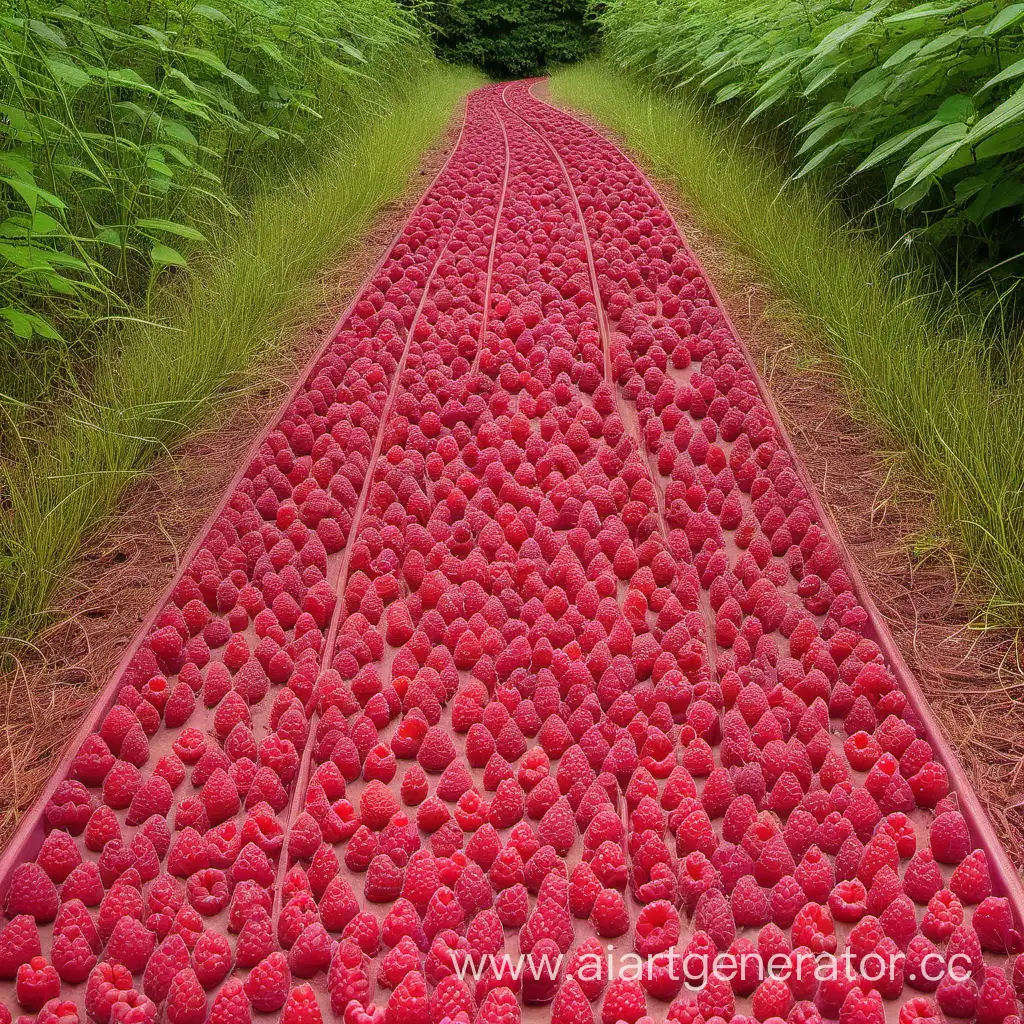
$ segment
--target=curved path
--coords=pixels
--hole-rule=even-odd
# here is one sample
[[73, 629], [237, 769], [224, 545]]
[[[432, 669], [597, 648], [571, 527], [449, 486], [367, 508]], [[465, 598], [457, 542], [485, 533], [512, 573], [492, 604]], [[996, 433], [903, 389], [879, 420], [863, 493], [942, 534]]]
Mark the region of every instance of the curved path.
[[[460, 138], [437, 178], [239, 472], [0, 865], [0, 1023], [23, 1013], [40, 1024], [85, 1022], [435, 1024], [747, 1020], [871, 1024], [965, 1018], [985, 1023], [1016, 1019], [1021, 886], [794, 455], [757, 372], [706, 276], [651, 184], [618, 148], [515, 82], [472, 94]], [[809, 957], [851, 952], [837, 978], [814, 978]], [[696, 966], [730, 950], [744, 969], [700, 978]], [[757, 974], [774, 956], [805, 968], [785, 981]], [[873, 978], [873, 960], [896, 969]]]

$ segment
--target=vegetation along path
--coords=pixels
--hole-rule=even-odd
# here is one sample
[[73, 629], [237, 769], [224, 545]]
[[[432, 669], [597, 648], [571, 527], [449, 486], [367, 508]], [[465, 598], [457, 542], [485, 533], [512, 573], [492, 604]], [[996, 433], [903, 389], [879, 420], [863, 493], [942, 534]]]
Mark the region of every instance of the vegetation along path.
[[[377, 1024], [768, 1020], [857, 1022], [1018, 1019], [1021, 885], [800, 464], [754, 366], [706, 275], [650, 182], [611, 142], [519, 81], [472, 92], [459, 138], [437, 177], [242, 467], [1, 861], [0, 1020], [44, 1007], [38, 1020]], [[709, 958], [724, 950], [804, 964], [817, 953], [852, 952], [831, 980], [804, 969], [782, 978], [710, 975], [691, 991], [670, 952]], [[646, 957], [641, 976], [606, 968], [631, 950]], [[896, 969], [872, 980], [868, 953]]]

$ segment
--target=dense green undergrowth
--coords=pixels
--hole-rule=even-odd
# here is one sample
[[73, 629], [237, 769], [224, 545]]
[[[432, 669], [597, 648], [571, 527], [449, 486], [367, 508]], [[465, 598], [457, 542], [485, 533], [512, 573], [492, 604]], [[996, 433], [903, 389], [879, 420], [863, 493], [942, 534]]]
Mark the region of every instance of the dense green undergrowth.
[[518, 77], [537, 74], [552, 65], [569, 63], [581, 59], [594, 49], [596, 32], [587, 15], [587, 0], [438, 0], [429, 6], [438, 53], [448, 60], [475, 65], [498, 77]]
[[1020, 623], [1024, 607], [1024, 356], [1019, 348], [1003, 358], [992, 358], [993, 339], [979, 316], [961, 308], [948, 290], [937, 301], [933, 279], [906, 251], [884, 248], [875, 234], [855, 229], [832, 197], [809, 179], [793, 182], [773, 151], [759, 148], [740, 126], [681, 91], [669, 94], [648, 88], [604, 62], [591, 62], [552, 76], [554, 96], [590, 113], [621, 135], [653, 171], [674, 181], [699, 222], [721, 234], [752, 260], [799, 312], [809, 328], [840, 358], [853, 405], [883, 431], [886, 442], [934, 493], [937, 517], [962, 556], [962, 563], [991, 592], [991, 611], [999, 620]]
[[462, 95], [482, 82], [477, 74], [438, 63], [421, 51], [405, 51], [405, 68], [346, 92], [344, 101], [324, 114], [331, 131], [318, 134], [303, 163], [276, 168], [252, 185], [251, 211], [244, 217], [212, 222], [208, 243], [195, 247], [187, 274], [159, 288], [145, 317], [129, 318], [101, 335], [88, 366], [88, 385], [75, 389], [43, 425], [10, 432], [6, 461], [0, 461], [0, 631], [12, 652], [50, 621], [51, 596], [78, 552], [82, 536], [114, 509], [127, 484], [196, 425], [209, 425], [218, 399], [253, 382], [297, 324], [308, 318], [324, 295], [317, 278], [343, 253], [350, 251], [381, 206], [402, 192], [423, 151], [439, 135]]
[[67, 381], [112, 320], [144, 311], [156, 281], [174, 274], [215, 224], [244, 210], [265, 171], [299, 167], [368, 85], [385, 87], [405, 62], [422, 63], [426, 55], [420, 31], [408, 12], [394, 0], [218, 0], [173, 5], [164, 0], [72, 0], [51, 4], [27, 0], [0, 16], [0, 397], [8, 417]]
[[1021, 222], [1024, 186], [1024, 4], [993, 0], [859, 0], [846, 4], [816, 0], [609, 0], [599, 7], [605, 53], [612, 63], [650, 84], [694, 94], [783, 141], [794, 177], [824, 172], [830, 180], [843, 182], [862, 204], [881, 204], [910, 247], [932, 252], [961, 287], [970, 280], [1004, 309], [1019, 304], [1018, 288], [1024, 256]]

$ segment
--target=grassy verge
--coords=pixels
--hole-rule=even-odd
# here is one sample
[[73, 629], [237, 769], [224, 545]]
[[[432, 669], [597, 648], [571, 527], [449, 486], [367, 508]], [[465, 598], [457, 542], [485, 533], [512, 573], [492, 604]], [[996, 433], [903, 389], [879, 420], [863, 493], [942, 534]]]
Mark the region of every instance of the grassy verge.
[[3, 501], [0, 518], [0, 634], [12, 643], [27, 640], [46, 623], [51, 594], [77, 552], [81, 536], [114, 508], [123, 489], [159, 455], [210, 414], [218, 398], [246, 384], [247, 378], [279, 345], [298, 319], [309, 314], [321, 294], [315, 286], [317, 275], [354, 244], [382, 206], [401, 193], [423, 150], [439, 135], [460, 97], [480, 82], [474, 74], [429, 61], [388, 91], [367, 90], [366, 105], [346, 115], [346, 122], [318, 162], [262, 189], [246, 220], [225, 228], [204, 255], [198, 253], [189, 277], [153, 303], [159, 322], [132, 322], [104, 339], [95, 361], [88, 391], [70, 400], [38, 435], [21, 437], [13, 459], [0, 466]]
[[993, 340], [979, 317], [958, 307], [954, 296], [937, 303], [931, 280], [902, 253], [887, 251], [877, 239], [850, 226], [837, 206], [814, 183], [794, 182], [772, 156], [753, 146], [743, 131], [682, 93], [655, 93], [599, 61], [564, 70], [551, 79], [555, 98], [593, 114], [634, 148], [653, 171], [674, 181], [699, 222], [734, 243], [798, 309], [807, 324], [840, 357], [853, 406], [878, 426], [908, 469], [922, 476], [935, 496], [937, 515], [961, 554], [963, 567], [983, 582], [991, 595], [990, 611], [999, 621], [1020, 624], [1024, 607], [1024, 356], [1018, 347], [1010, 359], [992, 359]]

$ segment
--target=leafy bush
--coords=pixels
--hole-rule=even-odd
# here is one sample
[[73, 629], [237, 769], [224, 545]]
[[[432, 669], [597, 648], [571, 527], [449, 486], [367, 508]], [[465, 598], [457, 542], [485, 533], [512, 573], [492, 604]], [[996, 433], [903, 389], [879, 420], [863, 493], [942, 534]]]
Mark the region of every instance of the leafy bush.
[[[823, 0], [608, 0], [601, 13], [607, 51], [617, 64], [659, 84], [688, 87], [716, 104], [741, 110], [746, 120], [773, 127], [783, 125], [795, 134], [795, 178], [821, 168], [870, 177], [868, 193], [883, 197], [898, 211], [913, 211], [918, 237], [934, 245], [948, 239], [994, 266], [1021, 253], [1019, 221], [1024, 192], [1024, 85], [1024, 4], [971, 0], [880, 0], [839, 5]], [[1008, 276], [1019, 269], [1019, 262], [1002, 268]]]
[[176, 5], [163, 0], [69, 0], [57, 6], [26, 0], [23, 15], [0, 15], [0, 271], [0, 394], [17, 403], [39, 399], [86, 347], [92, 325], [144, 309], [156, 275], [185, 265], [189, 243], [201, 242], [206, 222], [232, 212], [260, 167], [299, 161], [323, 115], [349, 86], [420, 51], [420, 33], [395, 0], [214, 0]]
[[585, 22], [586, 0], [452, 0], [448, 3], [441, 1], [437, 6], [434, 17], [437, 28], [437, 44], [440, 55], [456, 62], [474, 64], [499, 77], [518, 77], [537, 74], [550, 65], [578, 60], [593, 48], [594, 30]]

